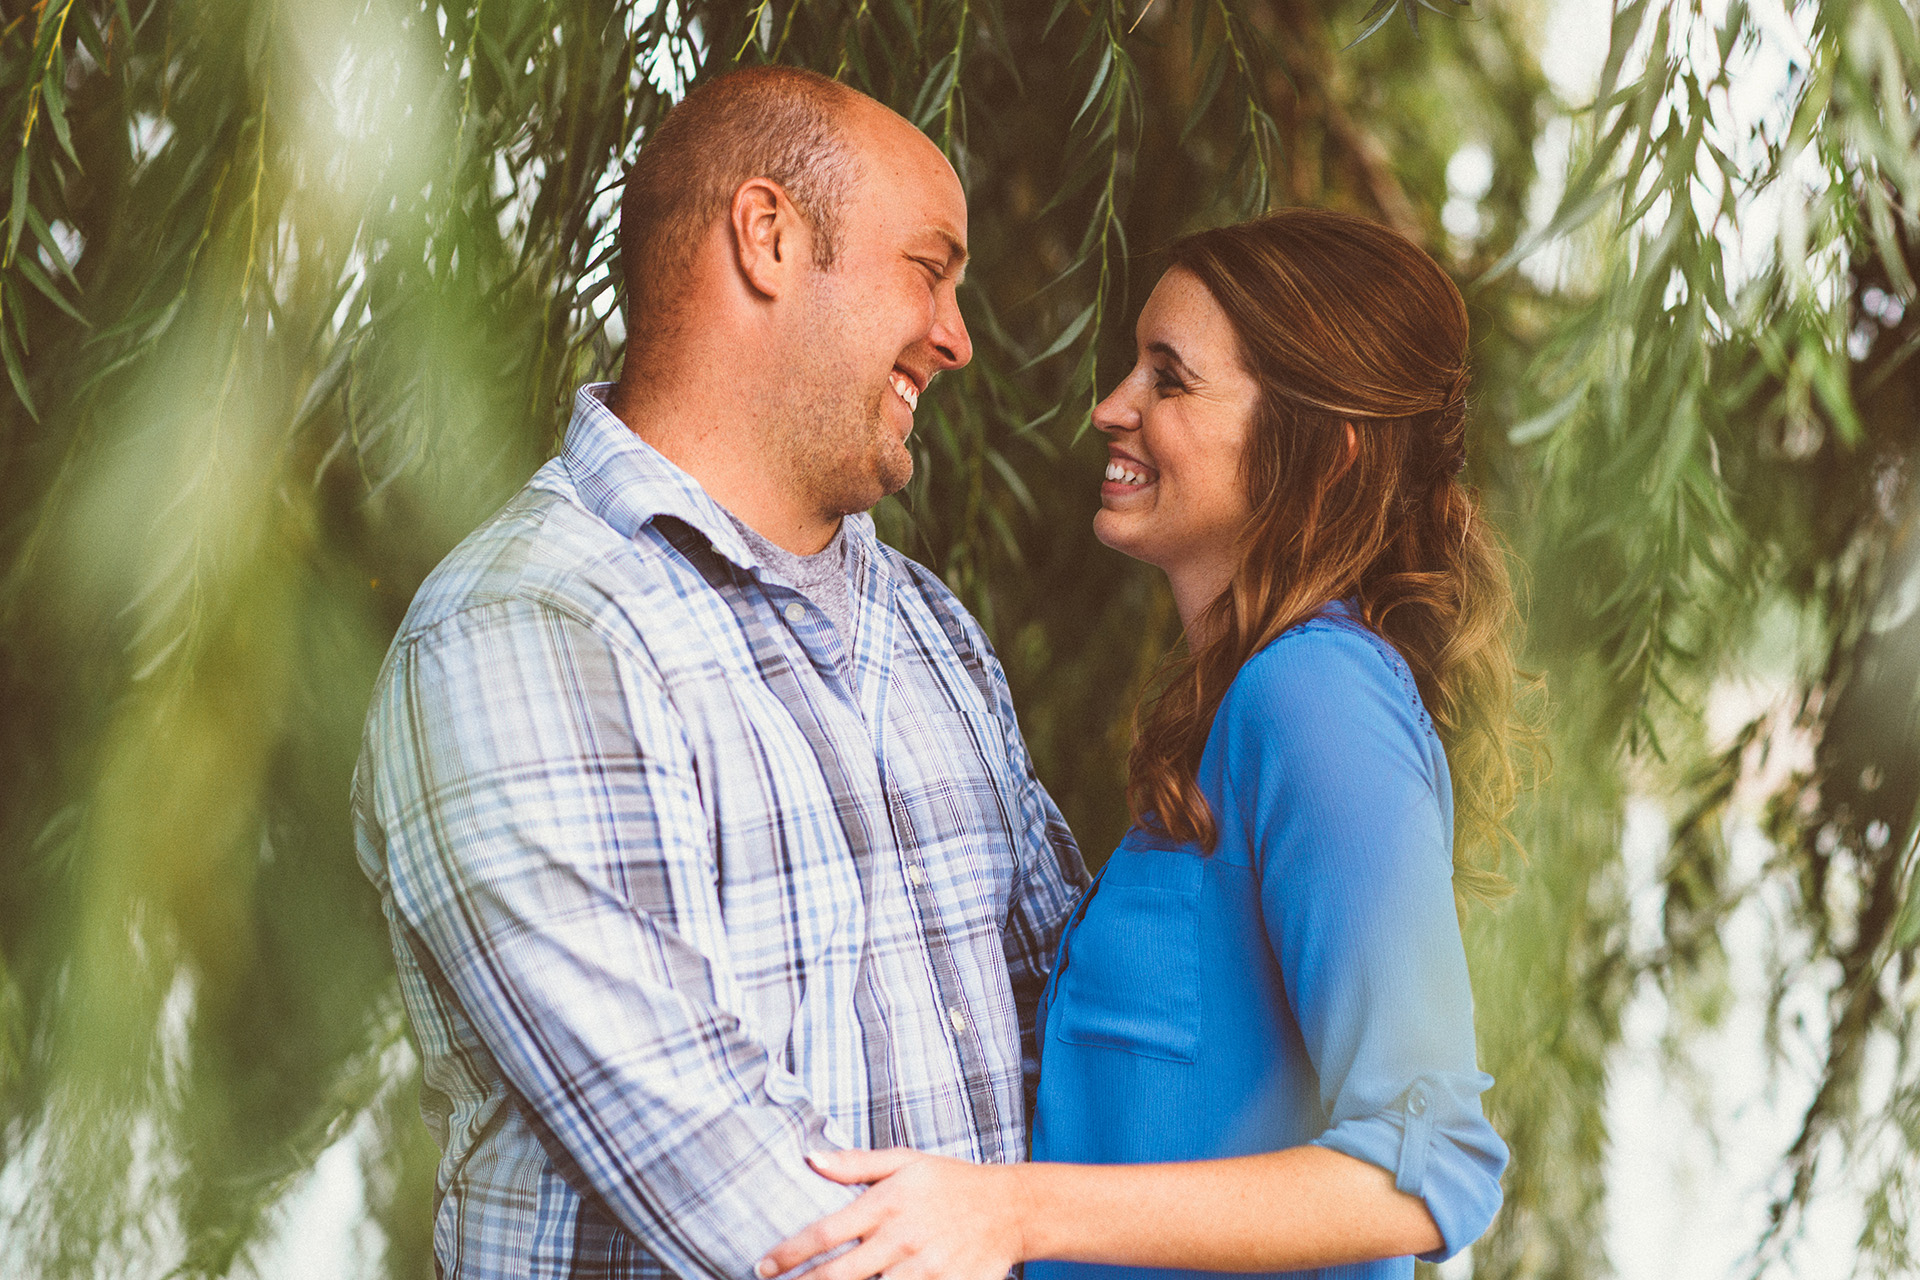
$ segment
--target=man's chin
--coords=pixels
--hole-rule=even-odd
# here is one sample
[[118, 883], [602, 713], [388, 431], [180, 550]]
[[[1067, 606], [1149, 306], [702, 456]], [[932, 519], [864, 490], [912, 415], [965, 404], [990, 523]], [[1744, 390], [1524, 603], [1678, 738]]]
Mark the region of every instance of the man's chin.
[[914, 472], [914, 461], [911, 452], [903, 446], [894, 451], [892, 455], [881, 459], [881, 464], [876, 470], [883, 496], [889, 496], [902, 490], [911, 482]]
[[876, 458], [868, 474], [869, 483], [855, 487], [851, 485], [841, 493], [838, 508], [843, 515], [866, 512], [883, 499], [904, 489], [912, 479], [914, 466], [911, 454], [903, 448], [894, 453]]

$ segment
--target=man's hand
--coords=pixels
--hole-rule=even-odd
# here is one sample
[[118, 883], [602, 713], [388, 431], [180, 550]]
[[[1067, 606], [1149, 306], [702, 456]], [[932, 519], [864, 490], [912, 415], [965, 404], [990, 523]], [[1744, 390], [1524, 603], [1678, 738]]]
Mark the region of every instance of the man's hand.
[[869, 1184], [869, 1189], [849, 1206], [822, 1219], [775, 1248], [756, 1268], [761, 1277], [778, 1276], [852, 1240], [861, 1244], [808, 1273], [808, 1280], [866, 1280], [884, 1274], [888, 1280], [1003, 1280], [1013, 1265], [1023, 1260], [1027, 1204], [1019, 1166], [983, 1165], [897, 1148], [874, 1152], [855, 1150], [817, 1153], [809, 1158], [822, 1175], [842, 1184]]

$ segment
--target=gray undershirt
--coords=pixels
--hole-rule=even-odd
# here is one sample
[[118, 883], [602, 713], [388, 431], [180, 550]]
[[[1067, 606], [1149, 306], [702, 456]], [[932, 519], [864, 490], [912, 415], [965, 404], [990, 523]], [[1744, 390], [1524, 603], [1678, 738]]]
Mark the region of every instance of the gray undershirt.
[[826, 547], [811, 555], [796, 555], [767, 540], [728, 511], [728, 516], [749, 548], [760, 561], [825, 613], [840, 638], [844, 654], [851, 655], [854, 620], [852, 580], [852, 558], [847, 551], [844, 520]]

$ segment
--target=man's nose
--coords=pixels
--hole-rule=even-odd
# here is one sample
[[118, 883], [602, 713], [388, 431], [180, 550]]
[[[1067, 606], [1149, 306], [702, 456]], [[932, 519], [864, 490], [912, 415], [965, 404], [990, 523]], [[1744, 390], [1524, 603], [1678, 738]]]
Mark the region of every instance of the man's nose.
[[972, 343], [957, 303], [957, 295], [949, 291], [936, 310], [934, 327], [929, 335], [931, 343], [939, 357], [940, 367], [946, 369], [958, 369], [970, 362], [973, 352]]

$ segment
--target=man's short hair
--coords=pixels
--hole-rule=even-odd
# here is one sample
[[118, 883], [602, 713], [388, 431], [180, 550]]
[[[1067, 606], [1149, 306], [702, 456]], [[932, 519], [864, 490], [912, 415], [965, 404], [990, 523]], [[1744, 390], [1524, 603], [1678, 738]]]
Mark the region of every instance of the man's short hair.
[[845, 110], [862, 94], [818, 73], [784, 66], [756, 66], [731, 71], [692, 90], [652, 131], [627, 174], [621, 210], [621, 246], [632, 331], [666, 314], [669, 294], [690, 265], [699, 240], [715, 219], [725, 216], [734, 192], [747, 180], [761, 176], [779, 184], [812, 230], [814, 264], [823, 271], [831, 266], [837, 253], [840, 210], [856, 175], [857, 157], [841, 126]]

